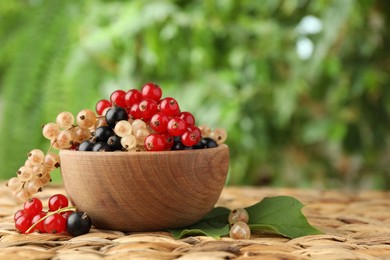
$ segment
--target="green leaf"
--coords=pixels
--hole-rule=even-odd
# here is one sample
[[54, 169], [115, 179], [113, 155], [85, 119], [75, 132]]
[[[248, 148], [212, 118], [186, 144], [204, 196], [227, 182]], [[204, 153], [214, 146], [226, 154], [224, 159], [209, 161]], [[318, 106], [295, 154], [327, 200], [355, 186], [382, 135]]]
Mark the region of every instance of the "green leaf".
[[[261, 201], [247, 208], [246, 209], [249, 215], [249, 226], [252, 231], [270, 234], [278, 234], [290, 238], [294, 238], [307, 235], [320, 234], [320, 232], [309, 224], [301, 211], [303, 207], [303, 204], [294, 198], [286, 196], [265, 198]], [[204, 235], [216, 238], [221, 238], [219, 237], [229, 235], [229, 227], [228, 218], [230, 211], [229, 209], [221, 207], [217, 207], [196, 224], [181, 229], [169, 230], [174, 238], [178, 239], [189, 236]]]
[[229, 228], [228, 217], [230, 210], [226, 208], [220, 207], [215, 208], [201, 220], [197, 223], [188, 227], [182, 229], [168, 230], [174, 238], [178, 239], [189, 236], [200, 235], [204, 235], [216, 238], [220, 238], [222, 236], [229, 234]]
[[290, 238], [294, 238], [307, 235], [318, 234], [322, 233], [309, 224], [306, 218], [302, 213], [303, 204], [294, 198], [286, 196], [279, 196], [277, 197], [273, 197], [265, 198], [260, 202], [246, 209], [249, 215], [249, 225], [252, 230], [267, 233], [279, 234]]

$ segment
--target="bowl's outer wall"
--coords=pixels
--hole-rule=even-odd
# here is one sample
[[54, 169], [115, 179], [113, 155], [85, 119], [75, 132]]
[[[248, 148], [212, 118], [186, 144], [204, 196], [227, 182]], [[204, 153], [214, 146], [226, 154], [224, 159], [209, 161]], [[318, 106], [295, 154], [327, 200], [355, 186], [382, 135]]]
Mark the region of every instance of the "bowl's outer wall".
[[66, 192], [73, 204], [81, 211], [85, 211], [92, 219], [94, 225], [99, 228], [127, 231], [143, 231], [162, 230], [187, 226], [196, 223], [213, 208], [220, 195], [225, 183], [229, 165], [229, 149], [225, 144], [218, 147], [200, 150], [131, 153], [123, 152], [84, 152], [64, 150], [60, 152], [62, 177]]

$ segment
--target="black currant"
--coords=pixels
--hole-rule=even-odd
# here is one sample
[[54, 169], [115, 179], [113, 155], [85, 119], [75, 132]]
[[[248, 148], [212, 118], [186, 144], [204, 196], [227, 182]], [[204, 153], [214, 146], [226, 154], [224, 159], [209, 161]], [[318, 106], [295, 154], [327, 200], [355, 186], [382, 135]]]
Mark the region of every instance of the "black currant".
[[204, 138], [202, 138], [198, 143], [191, 147], [194, 149], [201, 149], [217, 147], [218, 145], [212, 138], [206, 137]]
[[113, 151], [120, 150], [122, 150], [121, 139], [122, 138], [116, 135], [111, 136], [107, 141], [107, 144], [110, 146]]
[[97, 128], [96, 127], [95, 134], [95, 138], [96, 142], [107, 142], [107, 141], [111, 136], [115, 135], [114, 131], [111, 127], [107, 126], [101, 126]]
[[97, 152], [108, 151], [106, 152], [111, 151], [112, 151], [112, 149], [107, 143], [103, 142], [99, 142], [95, 144], [94, 145], [92, 149], [92, 151]]
[[92, 221], [90, 217], [84, 212], [74, 212], [69, 215], [69, 216], [67, 220], [67, 231], [70, 235], [75, 236], [86, 234], [90, 231], [92, 225]]
[[118, 106], [116, 106], [109, 109], [106, 114], [106, 119], [107, 125], [111, 127], [112, 128], [114, 128], [116, 123], [122, 120], [128, 120], [128, 115], [127, 111], [123, 108]]
[[172, 150], [190, 150], [193, 148], [191, 147], [186, 146], [180, 141], [175, 141], [171, 149]]
[[204, 143], [205, 141], [206, 147], [207, 148], [211, 148], [218, 147], [218, 145], [212, 138], [206, 137], [201, 139], [203, 140]]
[[202, 138], [198, 143], [192, 146], [193, 149], [203, 149], [207, 148], [207, 146], [206, 142], [204, 138]]
[[87, 140], [83, 142], [79, 145], [78, 150], [81, 151], [92, 151], [93, 147], [94, 147], [94, 143], [88, 140]]

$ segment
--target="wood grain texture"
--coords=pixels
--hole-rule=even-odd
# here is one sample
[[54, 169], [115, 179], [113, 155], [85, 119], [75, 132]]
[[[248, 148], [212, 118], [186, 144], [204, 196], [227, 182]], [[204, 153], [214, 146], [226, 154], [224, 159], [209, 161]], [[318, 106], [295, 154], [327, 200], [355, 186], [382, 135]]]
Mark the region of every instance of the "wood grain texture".
[[100, 228], [127, 231], [144, 231], [161, 230], [186, 226], [197, 222], [212, 209], [217, 201], [224, 186], [229, 166], [229, 149], [225, 144], [216, 148], [197, 150], [158, 152], [138, 152], [134, 153], [122, 152], [85, 152], [64, 150], [60, 152], [61, 164], [61, 172], [65, 190], [72, 202], [81, 211], [85, 211], [90, 215], [95, 226]]

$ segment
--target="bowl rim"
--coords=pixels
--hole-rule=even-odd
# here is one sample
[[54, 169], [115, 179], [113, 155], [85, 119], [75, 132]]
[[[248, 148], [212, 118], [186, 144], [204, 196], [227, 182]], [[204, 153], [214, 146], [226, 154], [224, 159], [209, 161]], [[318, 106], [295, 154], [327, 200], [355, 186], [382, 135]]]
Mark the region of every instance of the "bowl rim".
[[131, 156], [138, 157], [136, 156], [155, 155], [173, 156], [182, 155], [186, 155], [198, 153], [212, 153], [217, 152], [221, 150], [229, 149], [229, 146], [224, 143], [213, 148], [195, 149], [185, 150], [163, 151], [136, 151], [138, 152], [130, 151], [124, 151], [96, 152], [88, 151], [66, 150], [60, 150], [59, 155], [63, 154], [64, 155], [73, 155], [78, 154], [82, 156], [97, 157], [103, 156], [106, 157], [108, 156], [113, 157], [124, 157]]

